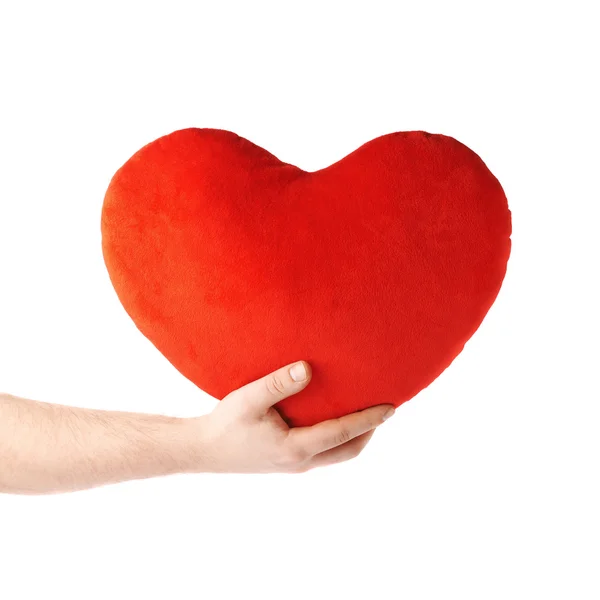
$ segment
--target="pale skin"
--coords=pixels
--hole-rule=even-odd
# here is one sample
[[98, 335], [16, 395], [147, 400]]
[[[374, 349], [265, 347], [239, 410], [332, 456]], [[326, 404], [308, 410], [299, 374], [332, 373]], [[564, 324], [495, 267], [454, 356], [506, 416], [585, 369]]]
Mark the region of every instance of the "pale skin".
[[[305, 360], [281, 368], [228, 394], [211, 413], [197, 417], [182, 418], [148, 414], [87, 409], [30, 400], [0, 393], [0, 492], [18, 494], [52, 494], [76, 491], [125, 481], [183, 473], [302, 473], [314, 468], [346, 461], [357, 456], [364, 448], [379, 425], [394, 412], [394, 405], [380, 405], [308, 427], [288, 427], [275, 407], [278, 402], [301, 391], [311, 382], [312, 370]], [[305, 379], [294, 380], [292, 368], [296, 365], [305, 367]]]

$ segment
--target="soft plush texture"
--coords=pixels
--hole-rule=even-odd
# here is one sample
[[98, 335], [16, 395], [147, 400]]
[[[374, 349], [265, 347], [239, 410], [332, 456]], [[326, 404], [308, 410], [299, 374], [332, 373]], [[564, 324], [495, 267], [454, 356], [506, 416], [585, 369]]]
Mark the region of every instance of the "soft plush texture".
[[289, 363], [303, 359], [310, 363], [314, 375], [307, 388], [275, 405], [290, 426], [305, 426], [385, 402], [398, 406], [426, 387], [449, 366], [481, 323], [497, 295], [505, 275], [510, 250], [511, 216], [501, 185], [477, 154], [451, 137], [418, 131], [390, 133], [368, 142], [329, 167], [311, 173], [285, 163], [257, 145], [227, 130], [188, 128], [161, 137], [136, 152], [113, 176], [104, 199], [101, 222], [103, 256], [117, 295], [138, 328], [183, 375], [216, 399]]

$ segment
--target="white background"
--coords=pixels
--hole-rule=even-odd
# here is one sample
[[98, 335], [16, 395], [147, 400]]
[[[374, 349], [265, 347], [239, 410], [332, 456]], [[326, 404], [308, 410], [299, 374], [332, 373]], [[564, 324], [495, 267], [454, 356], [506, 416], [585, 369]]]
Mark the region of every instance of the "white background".
[[115, 170], [144, 144], [184, 126], [229, 128], [306, 171], [325, 167], [374, 137], [394, 131], [422, 129], [455, 137], [477, 151], [504, 186], [513, 214], [513, 250], [504, 287], [484, 323], [448, 371], [383, 425], [357, 460], [296, 476], [210, 475], [166, 477], [57, 496], [0, 496], [0, 597], [7, 600], [42, 598], [368, 599], [600, 599], [600, 395], [598, 385], [598, 186], [599, 150], [597, 28], [593, 2], [298, 2], [82, 3], [12, 1], [0, 8], [0, 391], [39, 400], [90, 407], [191, 416], [211, 411], [216, 402], [182, 377], [138, 331], [119, 304], [100, 255], [100, 213], [104, 192]]

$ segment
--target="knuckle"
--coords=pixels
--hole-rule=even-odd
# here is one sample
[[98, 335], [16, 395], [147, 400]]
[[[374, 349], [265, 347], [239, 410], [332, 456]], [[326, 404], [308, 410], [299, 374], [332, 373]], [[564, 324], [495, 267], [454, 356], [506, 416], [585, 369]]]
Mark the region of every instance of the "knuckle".
[[283, 381], [280, 376], [276, 374], [273, 374], [266, 378], [266, 387], [268, 392], [274, 396], [278, 397], [282, 395], [285, 391], [285, 385]]
[[282, 449], [275, 462], [279, 468], [281, 468], [292, 471], [302, 467], [306, 462], [309, 457], [306, 452], [301, 448], [291, 447]]
[[344, 454], [339, 456], [339, 460], [340, 462], [344, 462], [352, 459], [358, 456], [359, 452], [356, 447], [350, 447], [343, 453]]
[[307, 461], [310, 457], [310, 453], [306, 450], [303, 448], [298, 448], [294, 450], [293, 455], [294, 462], [297, 464], [301, 464]]
[[308, 452], [304, 448], [300, 447], [295, 447], [288, 450], [287, 457], [288, 463], [294, 465], [300, 465], [304, 463], [309, 457]]
[[349, 448], [344, 454], [339, 456], [336, 461], [337, 462], [345, 462], [354, 459], [360, 454], [360, 450], [355, 448]]
[[349, 430], [345, 427], [344, 427], [336, 433], [334, 437], [334, 441], [336, 445], [340, 445], [345, 443], [349, 441], [351, 439], [351, 435]]
[[349, 454], [349, 458], [354, 458], [358, 456], [362, 451], [364, 447], [364, 446], [356, 444], [350, 451]]

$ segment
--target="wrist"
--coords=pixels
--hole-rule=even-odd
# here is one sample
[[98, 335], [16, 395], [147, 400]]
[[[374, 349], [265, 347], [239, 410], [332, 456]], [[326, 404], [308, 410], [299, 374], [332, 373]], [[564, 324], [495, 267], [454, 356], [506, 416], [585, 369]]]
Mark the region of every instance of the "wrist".
[[176, 467], [176, 473], [197, 473], [210, 471], [211, 460], [208, 445], [208, 414], [197, 417], [178, 418], [171, 426], [171, 450]]

